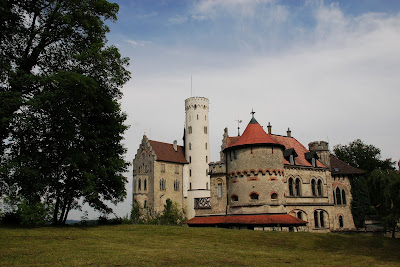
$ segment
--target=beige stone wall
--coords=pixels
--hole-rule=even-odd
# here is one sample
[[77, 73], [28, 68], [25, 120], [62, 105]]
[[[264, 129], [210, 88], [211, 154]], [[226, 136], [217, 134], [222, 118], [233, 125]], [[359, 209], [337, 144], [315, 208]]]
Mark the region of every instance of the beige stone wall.
[[[283, 152], [281, 148], [273, 147], [264, 147], [259, 146], [255, 147], [248, 147], [236, 149], [236, 160], [235, 157], [235, 151], [228, 151], [226, 157], [229, 187], [228, 194], [228, 213], [235, 214], [272, 213], [280, 213], [284, 212], [284, 206], [285, 201], [283, 183]], [[252, 199], [251, 194], [257, 194], [259, 199]], [[237, 197], [237, 202], [233, 199]]]
[[[164, 208], [165, 203], [168, 198], [172, 201], [178, 203], [181, 209], [183, 206], [183, 198], [182, 191], [183, 181], [182, 177], [183, 169], [183, 164], [172, 163], [166, 162], [156, 161], [154, 165], [154, 179], [152, 182], [152, 186], [154, 189], [154, 203], [152, 208], [156, 211], [161, 212]], [[165, 189], [160, 188], [160, 183], [161, 179], [165, 179]], [[179, 182], [179, 186], [178, 190], [174, 190], [174, 181]]]
[[339, 227], [339, 216], [341, 215], [343, 219], [343, 228], [346, 229], [354, 229], [355, 227], [353, 219], [351, 212], [351, 200], [352, 200], [350, 178], [347, 176], [338, 176], [332, 178], [332, 197], [333, 195], [333, 191], [337, 188], [344, 189], [346, 193], [346, 204], [344, 205], [340, 205], [336, 204], [334, 207], [333, 213], [334, 221], [334, 229], [340, 228]]
[[[144, 139], [141, 144], [133, 161], [133, 199], [139, 202], [141, 208], [147, 207], [147, 208], [152, 209], [157, 212], [163, 211], [166, 200], [168, 198], [177, 203], [181, 208], [184, 207], [183, 202], [183, 168], [184, 164], [156, 161], [156, 157], [149, 147], [148, 142]], [[160, 188], [160, 180], [165, 178], [165, 189]], [[179, 182], [179, 188], [174, 191], [174, 182], [175, 180]], [[139, 178], [141, 181], [141, 187], [139, 190]], [[146, 179], [146, 189], [144, 185]]]

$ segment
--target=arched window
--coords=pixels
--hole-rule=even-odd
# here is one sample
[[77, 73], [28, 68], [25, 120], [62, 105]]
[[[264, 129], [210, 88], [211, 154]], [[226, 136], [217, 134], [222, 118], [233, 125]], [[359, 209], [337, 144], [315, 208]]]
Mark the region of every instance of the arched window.
[[191, 146], [192, 147], [190, 142], [189, 145], [189, 150], [191, 150]]
[[208, 163], [208, 156], [206, 156], [206, 163]]
[[312, 195], [315, 196], [316, 196], [316, 183], [314, 179], [313, 179], [311, 183], [312, 191]]
[[297, 213], [297, 218], [302, 219], [302, 212], [300, 211], [298, 212]]
[[256, 193], [254, 192], [250, 194], [250, 199], [254, 200], [258, 200], [259, 199], [259, 195]]
[[338, 188], [336, 188], [336, 204], [338, 205], [342, 205], [341, 190]]
[[317, 186], [318, 192], [318, 196], [322, 196], [322, 181], [320, 180], [318, 180]]
[[343, 220], [343, 216], [340, 215], [339, 218], [339, 227], [342, 228], [344, 227]]
[[272, 201], [273, 200], [277, 200], [278, 198], [278, 194], [276, 193], [272, 193], [271, 196]]
[[141, 190], [141, 180], [139, 177], [138, 184], [138, 190]]
[[189, 190], [192, 190], [192, 183], [190, 183], [190, 187]]
[[218, 183], [218, 198], [222, 198], [223, 193], [222, 189], [223, 191], [222, 187], [222, 183]]
[[347, 201], [346, 200], [346, 194], [344, 189], [342, 189], [342, 204], [345, 205], [346, 205]]
[[289, 187], [289, 194], [290, 196], [294, 196], [293, 185], [293, 179], [291, 178], [289, 178], [289, 183], [288, 181]]
[[321, 228], [324, 228], [325, 227], [324, 216], [324, 212], [322, 211], [320, 211], [320, 224]]
[[147, 190], [147, 179], [144, 179], [144, 190]]
[[301, 189], [300, 180], [301, 179], [297, 178], [295, 184], [295, 192], [296, 196], [301, 196]]
[[314, 222], [315, 228], [319, 228], [319, 220], [318, 211], [314, 211]]
[[238, 196], [236, 195], [232, 195], [231, 197], [231, 201], [234, 202], [238, 201]]

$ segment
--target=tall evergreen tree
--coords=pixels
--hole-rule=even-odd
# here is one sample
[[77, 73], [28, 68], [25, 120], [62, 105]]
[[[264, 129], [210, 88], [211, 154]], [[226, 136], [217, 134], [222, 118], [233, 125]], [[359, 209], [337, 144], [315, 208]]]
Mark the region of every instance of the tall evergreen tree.
[[121, 144], [122, 136], [127, 127], [123, 124], [126, 118], [120, 109], [121, 86], [129, 79], [130, 74], [125, 68], [128, 64], [128, 58], [121, 58], [118, 49], [112, 46], [106, 46], [106, 34], [109, 29], [104, 23], [105, 19], [116, 20], [118, 5], [102, 0], [95, 1], [85, 0], [30, 0], [24, 1], [0, 0], [0, 27], [2, 34], [0, 38], [0, 108], [1, 167], [1, 180], [3, 191], [14, 187], [19, 195], [28, 205], [43, 202], [53, 203], [53, 224], [65, 223], [69, 210], [78, 207], [78, 200], [82, 199], [94, 208], [104, 212], [112, 211], [103, 201], [120, 202], [125, 196], [125, 187], [126, 179], [122, 174], [128, 167], [123, 158], [125, 150]]

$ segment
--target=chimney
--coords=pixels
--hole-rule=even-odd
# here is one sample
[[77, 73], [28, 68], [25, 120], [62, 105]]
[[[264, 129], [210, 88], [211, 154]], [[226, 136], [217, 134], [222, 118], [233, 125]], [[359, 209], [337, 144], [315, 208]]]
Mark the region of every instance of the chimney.
[[268, 130], [268, 134], [271, 134], [272, 125], [271, 127], [270, 122], [268, 122], [268, 127], [267, 125]]
[[287, 136], [290, 137], [291, 137], [291, 131], [289, 127], [287, 131]]
[[173, 147], [176, 153], [177, 151], [177, 140], [174, 140], [173, 143]]

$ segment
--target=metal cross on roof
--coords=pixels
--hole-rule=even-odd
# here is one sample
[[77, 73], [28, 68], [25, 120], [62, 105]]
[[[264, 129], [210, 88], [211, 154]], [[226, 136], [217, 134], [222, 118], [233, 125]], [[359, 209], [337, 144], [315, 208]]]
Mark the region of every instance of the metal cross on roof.
[[250, 114], [252, 114], [252, 118], [254, 118], [254, 114], [257, 113], [253, 111], [253, 108], [252, 111]]

